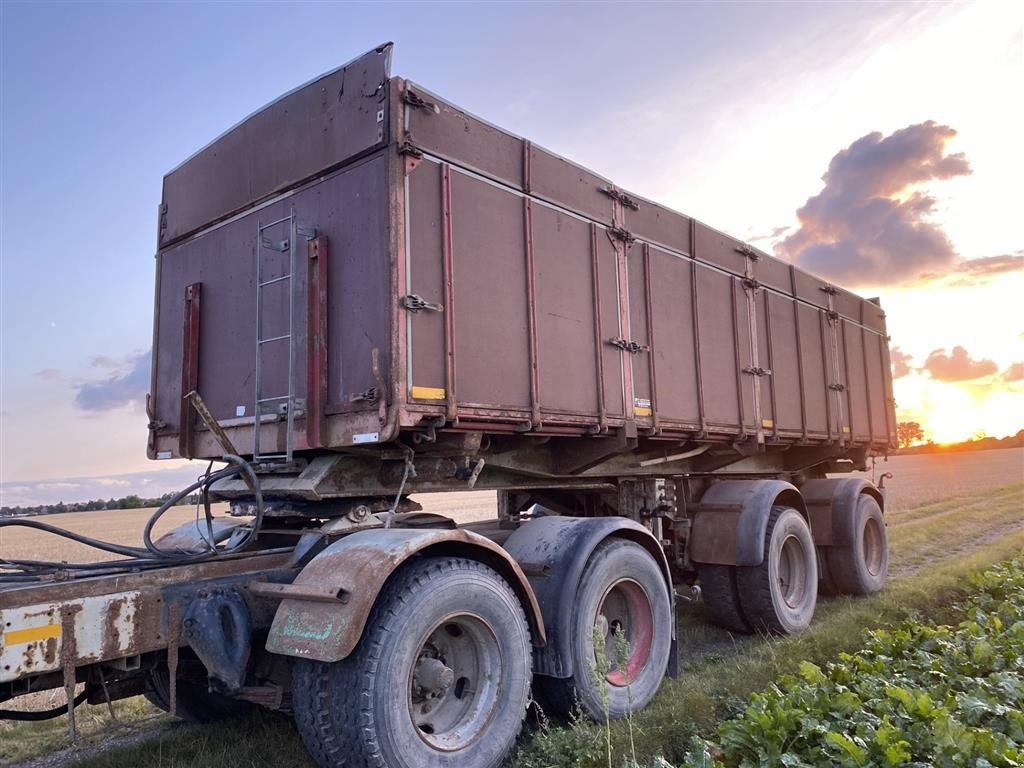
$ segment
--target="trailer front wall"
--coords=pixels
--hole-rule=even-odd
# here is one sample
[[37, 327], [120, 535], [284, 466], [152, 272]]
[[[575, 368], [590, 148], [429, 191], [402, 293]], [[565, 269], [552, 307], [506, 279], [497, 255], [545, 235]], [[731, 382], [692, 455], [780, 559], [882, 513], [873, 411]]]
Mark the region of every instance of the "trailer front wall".
[[[325, 417], [338, 442], [377, 428], [377, 401], [352, 399], [379, 385], [372, 363], [376, 349], [379, 371], [389, 370], [391, 281], [388, 247], [388, 157], [380, 152], [281, 199], [254, 210], [158, 253], [158, 311], [154, 349], [155, 381], [152, 399], [156, 420], [165, 424], [157, 434], [159, 446], [181, 455], [207, 455], [198, 445], [180, 446], [176, 442], [183, 410], [195, 421], [184, 400], [182, 369], [188, 329], [183, 330], [188, 286], [200, 285], [198, 321], [198, 390], [215, 418], [228, 428], [239, 450], [251, 451], [255, 404], [255, 370], [257, 347], [256, 268], [257, 227], [293, 214], [300, 226], [313, 228], [325, 238], [327, 267], [327, 340]], [[298, 238], [294, 275], [295, 306], [289, 304], [289, 279], [265, 286], [259, 337], [266, 340], [287, 335], [289, 312], [293, 312], [292, 343], [296, 350], [295, 395], [301, 402], [307, 399], [310, 374], [307, 333], [311, 260], [305, 238]], [[262, 393], [266, 398], [287, 392], [289, 340], [282, 339], [262, 344]], [[262, 248], [262, 280], [267, 282], [290, 274], [289, 254]], [[264, 447], [283, 447], [281, 423], [265, 426]], [[290, 237], [286, 225], [264, 233], [276, 242]], [[298, 421], [297, 447], [306, 448], [305, 418]], [[372, 415], [371, 420], [348, 418], [361, 413]], [[210, 435], [197, 424], [197, 434]], [[176, 438], [171, 445], [160, 437]]]

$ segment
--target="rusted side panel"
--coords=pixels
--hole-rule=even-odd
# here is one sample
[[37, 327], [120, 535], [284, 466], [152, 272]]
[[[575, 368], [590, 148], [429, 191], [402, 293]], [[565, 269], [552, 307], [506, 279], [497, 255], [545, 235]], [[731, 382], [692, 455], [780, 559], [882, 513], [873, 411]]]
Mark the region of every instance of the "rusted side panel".
[[740, 423], [739, 401], [740, 395], [735, 356], [736, 344], [734, 336], [733, 279], [717, 271], [698, 265], [696, 276], [697, 281], [700, 346], [700, 364], [702, 376], [707, 385], [704, 389], [706, 416], [709, 426], [731, 426], [734, 430]]
[[527, 282], [522, 201], [515, 194], [467, 174], [452, 171], [452, 211], [454, 280], [456, 381], [459, 402], [483, 404], [528, 411], [530, 407]]
[[700, 420], [694, 342], [692, 303], [692, 262], [652, 246], [650, 250], [651, 268], [651, 306], [653, 313], [653, 330], [656, 341], [651, 351], [658, 372], [656, 397], [661, 420], [699, 428]]
[[625, 205], [625, 227], [632, 235], [652, 244], [659, 244], [684, 254], [691, 254], [690, 230], [690, 218], [652, 202], [640, 198], [626, 192], [627, 200], [636, 205], [636, 209]]
[[383, 145], [387, 139], [387, 80], [389, 73], [390, 45], [374, 51], [282, 97], [240, 123], [165, 176], [159, 241], [161, 248], [207, 224], [223, 218], [263, 198], [294, 185], [358, 155]]
[[864, 376], [867, 366], [865, 358], [864, 342], [861, 329], [843, 319], [842, 324], [842, 333], [846, 354], [846, 373], [851, 413], [850, 425], [853, 438], [859, 441], [870, 440], [872, 427], [870, 416], [870, 407], [867, 388], [868, 384]]
[[648, 296], [645, 271], [646, 244], [635, 242], [626, 250], [626, 266], [629, 318], [628, 339], [644, 349], [634, 354], [626, 352], [622, 353], [626, 365], [631, 366], [631, 376], [633, 388], [633, 411], [638, 420], [648, 420], [653, 414], [652, 383], [651, 379], [650, 360], [652, 342], [648, 328]]
[[770, 364], [775, 393], [775, 428], [781, 433], [802, 434], [802, 413], [801, 408], [802, 384], [794, 308], [792, 300], [774, 293], [765, 292], [768, 326], [767, 330], [770, 334], [772, 354]]
[[516, 187], [521, 187], [523, 180], [523, 152], [521, 140], [465, 112], [456, 106], [439, 99], [413, 84], [407, 84], [407, 91], [418, 95], [426, 105], [419, 107], [407, 105], [406, 114], [409, 135], [417, 147], [443, 158], [453, 160], [478, 172]]
[[532, 194], [584, 215], [603, 224], [611, 224], [613, 207], [612, 199], [600, 191], [610, 183], [595, 174], [534, 145], [530, 145], [528, 151], [530, 174], [529, 188]]
[[409, 385], [411, 398], [443, 402], [445, 398], [445, 325], [448, 308], [444, 306], [445, 296], [442, 250], [442, 183], [441, 166], [435, 162], [425, 161], [414, 164], [407, 176], [406, 212], [409, 220], [409, 275], [406, 294], [417, 296], [430, 303], [441, 307], [440, 311], [428, 310], [409, 312], [411, 369]]
[[537, 296], [537, 323], [540, 381], [543, 404], [546, 409], [593, 415], [598, 414], [598, 370], [594, 342], [595, 306], [590, 292], [592, 263], [589, 225], [576, 217], [543, 205], [534, 205], [532, 214]]
[[799, 348], [803, 364], [807, 427], [808, 433], [815, 436], [828, 436], [830, 432], [830, 422], [828, 418], [829, 399], [828, 378], [826, 371], [826, 360], [823, 354], [824, 345], [822, 339], [822, 320], [821, 311], [804, 304], [797, 304], [800, 342]]

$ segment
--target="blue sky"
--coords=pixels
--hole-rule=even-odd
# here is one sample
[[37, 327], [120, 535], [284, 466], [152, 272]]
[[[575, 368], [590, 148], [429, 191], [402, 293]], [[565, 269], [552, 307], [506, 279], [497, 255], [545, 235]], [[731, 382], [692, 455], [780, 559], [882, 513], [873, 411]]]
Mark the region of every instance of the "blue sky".
[[[954, 127], [974, 172], [943, 183], [936, 210], [961, 257], [1009, 255], [1024, 246], [1019, 214], [998, 190], [1019, 173], [1008, 154], [1022, 128], [1019, 108], [1007, 107], [1006, 83], [1020, 82], [1020, 22], [1015, 12], [934, 4], [457, 4], [72, 4], [4, 2], [2, 8], [0, 279], [0, 479], [9, 489], [14, 482], [125, 473], [144, 470], [145, 415], [137, 402], [106, 408], [96, 386], [119, 380], [150, 347], [156, 215], [162, 174], [238, 120], [282, 93], [388, 39], [396, 42], [392, 72], [405, 75], [476, 113], [583, 163], [642, 195], [657, 199], [747, 239], [795, 224], [795, 211], [822, 187], [820, 179], [836, 152], [873, 130], [886, 134], [931, 119]], [[1003, 368], [1020, 358], [1018, 321], [1013, 337], [994, 342], [948, 337]], [[945, 326], [904, 346], [922, 360], [955, 330]]]

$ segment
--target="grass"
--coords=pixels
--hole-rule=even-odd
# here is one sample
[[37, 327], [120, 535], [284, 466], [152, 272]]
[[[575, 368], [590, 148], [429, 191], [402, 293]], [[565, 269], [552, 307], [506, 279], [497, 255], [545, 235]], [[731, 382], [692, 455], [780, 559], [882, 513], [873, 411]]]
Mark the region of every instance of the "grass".
[[[1017, 485], [938, 503], [894, 514], [889, 521], [892, 579], [884, 593], [865, 599], [837, 598], [821, 601], [813, 626], [800, 636], [780, 638], [735, 637], [709, 624], [701, 606], [680, 607], [678, 629], [683, 666], [680, 678], [666, 681], [651, 706], [631, 717], [631, 723], [614, 722], [609, 726], [579, 722], [567, 728], [541, 728], [525, 736], [512, 768], [543, 768], [608, 766], [608, 736], [615, 766], [634, 750], [641, 762], [660, 755], [678, 761], [689, 748], [693, 735], [713, 736], [719, 721], [741, 710], [751, 692], [764, 688], [781, 675], [795, 673], [803, 660], [820, 664], [863, 645], [868, 630], [923, 616], [934, 622], [957, 621], [955, 602], [965, 593], [964, 576], [1024, 551], [1024, 485]], [[81, 768], [172, 767], [219, 768], [250, 765], [313, 766], [288, 719], [271, 715], [258, 715], [214, 726], [164, 726], [154, 738], [73, 763]], [[55, 750], [64, 738], [61, 719], [29, 726], [0, 724], [0, 759], [17, 760]], [[134, 710], [143, 716], [151, 711], [134, 700], [120, 704], [129, 718]], [[84, 740], [96, 739], [94, 730]], [[13, 757], [3, 753], [13, 747]]]

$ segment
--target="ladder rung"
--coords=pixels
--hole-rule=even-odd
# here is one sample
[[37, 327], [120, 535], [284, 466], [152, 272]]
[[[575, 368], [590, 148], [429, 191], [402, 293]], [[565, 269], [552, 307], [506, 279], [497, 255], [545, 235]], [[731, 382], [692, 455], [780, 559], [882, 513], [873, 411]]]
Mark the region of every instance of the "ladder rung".
[[288, 459], [287, 454], [283, 453], [277, 453], [275, 454], [259, 454], [256, 458], [258, 463], [263, 460], [269, 459], [273, 460], [278, 459]]
[[266, 229], [280, 224], [291, 220], [291, 215], [284, 217], [266, 224], [261, 224], [259, 227], [260, 232]]
[[288, 274], [266, 281], [259, 283], [259, 287], [264, 287], [276, 283], [291, 279], [291, 275]]
[[290, 397], [290, 395], [283, 395], [281, 396], [277, 396], [271, 397], [261, 398], [256, 401], [257, 403], [272, 402], [283, 400], [288, 400]]
[[285, 334], [285, 335], [263, 339], [258, 339], [258, 343], [261, 344], [273, 342], [292, 338], [291, 337], [291, 334]]

